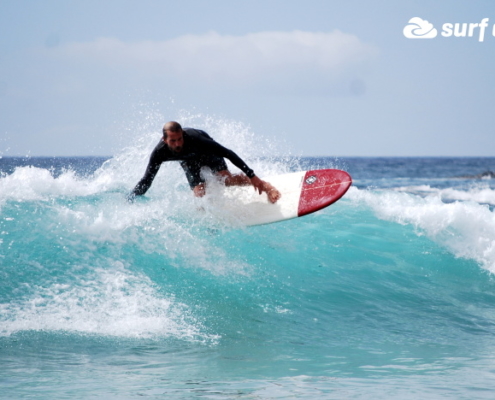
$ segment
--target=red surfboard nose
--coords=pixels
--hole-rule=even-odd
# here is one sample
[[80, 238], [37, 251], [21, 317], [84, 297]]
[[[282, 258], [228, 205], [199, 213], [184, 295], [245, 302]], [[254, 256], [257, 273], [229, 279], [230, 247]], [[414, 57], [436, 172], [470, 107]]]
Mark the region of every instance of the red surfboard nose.
[[317, 170], [307, 171], [304, 177], [301, 192], [298, 208], [298, 216], [309, 214], [328, 206], [341, 198], [346, 192], [352, 184], [352, 177], [346, 172], [341, 170], [331, 169], [326, 169], [322, 170]]

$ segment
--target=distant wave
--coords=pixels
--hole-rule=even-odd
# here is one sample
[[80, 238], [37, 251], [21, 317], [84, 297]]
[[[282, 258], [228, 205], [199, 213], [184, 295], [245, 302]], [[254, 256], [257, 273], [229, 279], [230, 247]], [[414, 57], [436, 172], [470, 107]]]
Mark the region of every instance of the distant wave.
[[495, 172], [491, 171], [486, 171], [479, 174], [471, 175], [464, 175], [458, 176], [455, 178], [468, 179], [494, 179], [495, 177]]

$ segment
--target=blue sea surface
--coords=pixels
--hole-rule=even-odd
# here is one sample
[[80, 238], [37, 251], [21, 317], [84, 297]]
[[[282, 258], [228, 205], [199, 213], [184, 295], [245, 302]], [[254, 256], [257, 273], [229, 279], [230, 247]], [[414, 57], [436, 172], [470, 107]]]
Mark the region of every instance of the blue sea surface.
[[495, 388], [495, 183], [485, 171], [495, 171], [495, 158], [341, 158], [327, 157], [275, 159], [248, 157], [259, 176], [313, 168], [340, 168], [349, 172], [355, 183], [340, 201], [317, 213], [280, 223], [246, 228], [222, 223], [201, 210], [201, 199], [193, 199], [180, 167], [172, 163], [163, 165], [149, 193], [130, 204], [124, 197], [143, 174], [153, 139], [137, 150], [126, 149], [111, 158], [0, 158], [0, 397], [7, 399], [124, 399], [147, 398], [265, 399], [420, 398], [492, 399]]

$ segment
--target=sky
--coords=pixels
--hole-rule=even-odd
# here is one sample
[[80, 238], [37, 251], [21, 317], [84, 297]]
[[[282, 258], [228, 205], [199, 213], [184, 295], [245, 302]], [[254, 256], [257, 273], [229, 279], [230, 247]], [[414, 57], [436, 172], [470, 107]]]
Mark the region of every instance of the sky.
[[[490, 0], [464, 1], [273, 0], [178, 0], [0, 0], [0, 156], [112, 156], [146, 129], [156, 131], [158, 140], [163, 123], [189, 115], [197, 115], [226, 120], [247, 126], [254, 135], [282, 143], [280, 148], [301, 156], [495, 156], [495, 2]], [[233, 149], [241, 156], [243, 149]]]

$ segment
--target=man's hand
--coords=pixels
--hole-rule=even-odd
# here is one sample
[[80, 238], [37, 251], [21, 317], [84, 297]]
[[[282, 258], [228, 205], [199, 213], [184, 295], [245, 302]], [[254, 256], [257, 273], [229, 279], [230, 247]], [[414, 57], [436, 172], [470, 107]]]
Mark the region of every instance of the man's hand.
[[130, 192], [126, 197], [126, 200], [130, 203], [134, 203], [136, 196], [134, 192]]
[[264, 192], [266, 192], [268, 199], [271, 203], [274, 203], [278, 201], [281, 197], [281, 193], [269, 183], [264, 181], [260, 179], [256, 176], [252, 177], [254, 178], [250, 178], [252, 184], [255, 190], [260, 194]]

